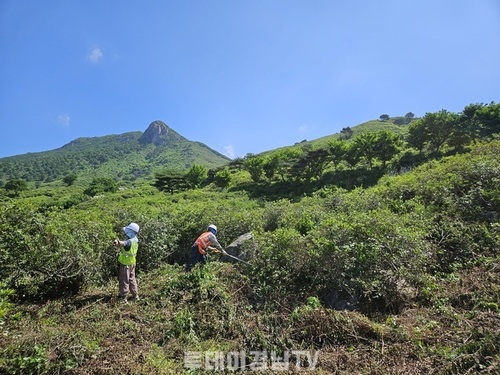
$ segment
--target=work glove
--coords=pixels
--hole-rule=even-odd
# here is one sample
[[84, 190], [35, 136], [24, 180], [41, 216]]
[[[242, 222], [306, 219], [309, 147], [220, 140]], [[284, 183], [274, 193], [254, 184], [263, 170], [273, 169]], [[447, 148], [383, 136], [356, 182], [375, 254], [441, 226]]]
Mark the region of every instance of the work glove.
[[214, 252], [214, 253], [218, 253], [221, 251], [216, 248], [209, 246], [208, 245], [207, 249]]

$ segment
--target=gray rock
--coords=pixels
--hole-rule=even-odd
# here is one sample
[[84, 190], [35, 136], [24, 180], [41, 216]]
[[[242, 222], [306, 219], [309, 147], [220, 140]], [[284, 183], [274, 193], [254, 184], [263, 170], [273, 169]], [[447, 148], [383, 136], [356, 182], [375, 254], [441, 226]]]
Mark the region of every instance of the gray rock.
[[[255, 256], [256, 250], [256, 246], [252, 232], [247, 232], [239, 237], [229, 245], [225, 247], [226, 252], [231, 255], [235, 256], [245, 261], [249, 261]], [[222, 260], [230, 262], [237, 262], [237, 260], [227, 256], [222, 256]]]

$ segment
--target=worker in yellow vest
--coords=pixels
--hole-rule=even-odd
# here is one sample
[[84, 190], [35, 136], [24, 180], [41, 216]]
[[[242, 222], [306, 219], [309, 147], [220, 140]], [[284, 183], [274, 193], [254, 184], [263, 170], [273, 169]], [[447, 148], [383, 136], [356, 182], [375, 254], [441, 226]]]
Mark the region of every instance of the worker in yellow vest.
[[135, 274], [136, 266], [136, 256], [138, 248], [138, 240], [137, 235], [139, 231], [139, 225], [133, 222], [122, 229], [127, 237], [127, 240], [123, 241], [116, 239], [112, 242], [119, 252], [118, 256], [119, 270], [119, 298], [126, 303], [129, 292], [131, 292], [132, 300], [139, 300], [138, 290], [138, 286]]
[[216, 225], [210, 224], [206, 232], [202, 233], [196, 240], [192, 246], [189, 260], [186, 266], [186, 271], [190, 271], [198, 262], [204, 265], [207, 260], [207, 250], [213, 250], [216, 252], [224, 252], [223, 248], [219, 243], [216, 237], [217, 229]]

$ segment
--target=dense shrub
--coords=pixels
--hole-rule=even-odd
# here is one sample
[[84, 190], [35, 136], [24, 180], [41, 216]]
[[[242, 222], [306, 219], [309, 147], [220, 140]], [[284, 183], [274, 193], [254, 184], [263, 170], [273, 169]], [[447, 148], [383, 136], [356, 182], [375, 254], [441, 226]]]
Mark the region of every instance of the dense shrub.
[[498, 242], [499, 180], [498, 142], [485, 146], [478, 146], [471, 153], [452, 157], [426, 164], [405, 175], [386, 177], [373, 188], [358, 188], [348, 191], [337, 188], [325, 188], [295, 201], [283, 199], [270, 202], [251, 199], [243, 192], [223, 192], [206, 189], [166, 195], [150, 190], [130, 189], [99, 198], [66, 201], [69, 205], [51, 205], [46, 195], [39, 205], [35, 196], [3, 204], [0, 222], [0, 232], [5, 240], [0, 246], [1, 267], [0, 276], [22, 296], [54, 296], [75, 293], [89, 283], [107, 280], [116, 275], [116, 259], [111, 240], [117, 237], [123, 238], [122, 227], [133, 221], [141, 225], [138, 272], [149, 272], [165, 262], [185, 264], [192, 241], [212, 223], [219, 227], [218, 239], [225, 247], [243, 233], [252, 232], [256, 235], [258, 253], [252, 270], [245, 271], [256, 281], [256, 299], [292, 301], [294, 297], [306, 298], [310, 294], [318, 295], [327, 305], [339, 308], [358, 308], [397, 311], [412, 299], [426, 272], [452, 272], [455, 264], [465, 264], [476, 259], [478, 254], [493, 254]]
[[140, 250], [137, 256], [137, 261], [140, 266], [140, 272], [147, 271], [158, 268], [162, 264], [172, 259], [173, 255], [178, 249], [178, 233], [172, 222], [172, 219], [167, 213], [154, 218], [150, 218], [140, 217], [135, 219], [142, 223], [139, 236], [140, 242]]
[[[498, 245], [500, 241], [498, 143], [473, 147], [472, 153], [449, 157], [421, 166], [406, 174], [386, 177], [370, 188], [346, 175], [349, 191], [340, 188], [301, 183], [296, 192], [285, 192], [285, 184], [264, 196], [236, 189], [222, 192], [214, 186], [167, 195], [145, 185], [83, 200], [77, 187], [34, 189], [23, 192], [22, 197], [4, 199], [0, 208], [0, 278], [0, 324], [7, 329], [0, 337], [0, 372], [17, 373], [101, 372], [111, 368], [126, 373], [181, 373], [184, 350], [217, 351], [263, 349], [280, 353], [290, 348], [321, 348], [320, 370], [335, 373], [385, 373], [389, 370], [415, 374], [492, 372], [498, 365]], [[142, 299], [136, 303], [120, 304], [114, 296], [117, 282], [106, 282], [116, 276], [116, 256], [110, 240], [123, 236], [122, 227], [133, 221], [141, 225], [138, 269]], [[220, 243], [225, 247], [241, 234], [251, 231], [254, 235], [251, 265], [222, 263], [223, 257], [213, 256], [204, 267], [197, 266], [187, 274], [183, 267], [193, 241], [211, 223], [217, 224]], [[37, 303], [12, 305], [14, 298], [35, 299]], [[43, 298], [69, 297], [58, 300], [38, 302]]]
[[408, 174], [395, 177], [386, 177], [377, 188], [380, 198], [387, 202], [392, 211], [400, 213], [413, 210], [415, 206], [424, 205], [428, 218], [432, 219], [432, 227], [427, 231], [428, 238], [437, 249], [433, 270], [450, 272], [456, 264], [463, 264], [474, 260], [481, 255], [494, 255], [498, 247], [497, 223], [500, 210], [500, 141], [476, 146], [471, 153], [445, 158], [438, 162], [428, 163]]
[[105, 215], [100, 213], [51, 211], [43, 214], [32, 210], [29, 206], [17, 205], [4, 206], [0, 221], [0, 230], [1, 236], [4, 240], [0, 245], [0, 257], [1, 261], [0, 276], [10, 286], [17, 290], [18, 297], [33, 298], [55, 297], [79, 292], [87, 283], [100, 280], [102, 276], [101, 254], [105, 253], [108, 246], [107, 238], [111, 238]]
[[0, 323], [1, 325], [8, 314], [13, 305], [10, 299], [14, 293], [14, 290], [7, 288], [3, 282], [0, 282]]
[[90, 196], [94, 196], [99, 194], [116, 192], [118, 189], [118, 183], [114, 179], [106, 177], [98, 177], [93, 179], [89, 187], [85, 189], [84, 193]]
[[317, 268], [324, 279], [322, 294], [328, 304], [335, 306], [358, 307], [366, 310], [398, 311], [411, 301], [415, 288], [420, 282], [420, 275], [424, 275], [433, 259], [433, 248], [425, 239], [428, 223], [424, 220], [416, 221], [423, 218], [419, 214], [396, 215], [385, 209], [378, 209], [367, 212], [340, 213], [323, 222], [319, 228], [314, 240], [317, 256]]

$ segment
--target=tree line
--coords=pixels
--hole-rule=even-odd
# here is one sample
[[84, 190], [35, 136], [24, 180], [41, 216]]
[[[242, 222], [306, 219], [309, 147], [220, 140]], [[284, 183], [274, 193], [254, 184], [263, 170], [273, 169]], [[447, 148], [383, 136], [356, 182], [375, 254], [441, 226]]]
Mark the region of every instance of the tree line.
[[[257, 183], [278, 181], [283, 182], [308, 182], [321, 180], [327, 170], [359, 170], [370, 171], [376, 168], [384, 172], [390, 169], [397, 172], [417, 166], [433, 158], [438, 158], [444, 155], [464, 152], [469, 144], [485, 139], [492, 139], [500, 132], [500, 104], [492, 102], [488, 104], [479, 103], [467, 105], [461, 113], [454, 113], [444, 109], [438, 112], [427, 113], [421, 118], [415, 119], [412, 112], [407, 113], [401, 123], [409, 128], [405, 136], [386, 130], [356, 134], [349, 128], [344, 128], [336, 139], [329, 141], [326, 146], [315, 148], [308, 142], [302, 142], [294, 146], [259, 155], [250, 154], [243, 158], [237, 158], [225, 166], [213, 170], [195, 163], [186, 171], [170, 169], [155, 173], [153, 185], [161, 191], [171, 193], [193, 189], [213, 183], [218, 187], [226, 188], [231, 185], [234, 172], [247, 170], [253, 182]], [[85, 193], [91, 196], [108, 191], [114, 191], [118, 187], [109, 179], [101, 178], [97, 181], [93, 181]], [[27, 188], [22, 178], [8, 180], [4, 187], [12, 196]], [[67, 185], [74, 183], [74, 175], [61, 176]], [[380, 121], [389, 121], [388, 115], [381, 115]], [[5, 164], [3, 173], [7, 173], [10, 164]]]
[[467, 146], [480, 140], [494, 138], [500, 131], [500, 105], [493, 102], [489, 104], [470, 104], [460, 113], [454, 113], [443, 109], [439, 112], [427, 113], [421, 118], [414, 120], [414, 115], [410, 111], [405, 117], [409, 132], [404, 136], [386, 130], [362, 133], [354, 136], [351, 128], [344, 128], [338, 138], [330, 141], [326, 147], [315, 148], [309, 143], [305, 142], [292, 147], [282, 149], [263, 155], [251, 155], [233, 160], [229, 165], [215, 170], [210, 170], [195, 164], [186, 173], [166, 171], [155, 175], [155, 186], [162, 191], [174, 192], [198, 187], [213, 181], [219, 187], [228, 187], [231, 183], [232, 171], [246, 170], [254, 183], [275, 181], [308, 182], [321, 179], [327, 169], [336, 170], [355, 169], [372, 170], [376, 167], [386, 172], [389, 167], [396, 172], [414, 167], [434, 158], [464, 152]]

